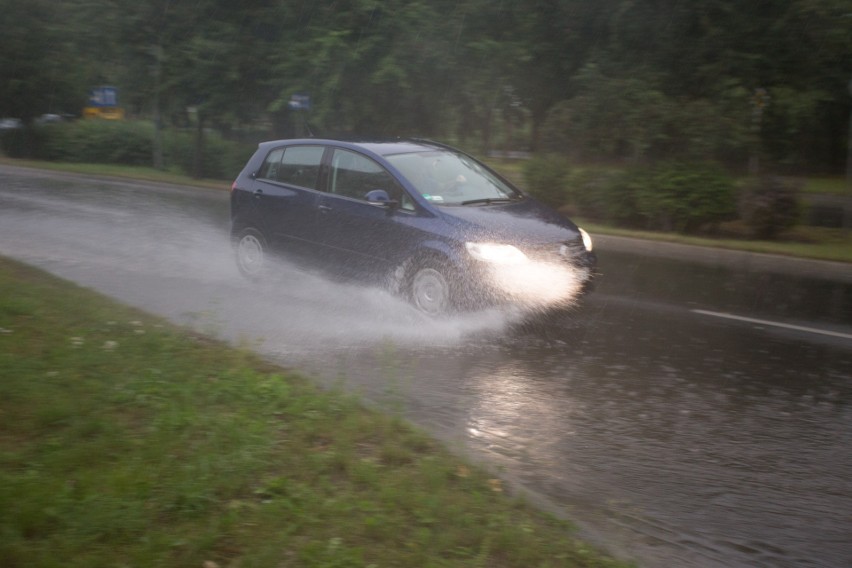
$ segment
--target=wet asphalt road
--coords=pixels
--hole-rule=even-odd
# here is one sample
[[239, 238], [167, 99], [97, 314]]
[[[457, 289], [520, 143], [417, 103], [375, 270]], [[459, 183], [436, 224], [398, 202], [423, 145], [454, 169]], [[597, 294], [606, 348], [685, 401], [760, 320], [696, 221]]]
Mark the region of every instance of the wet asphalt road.
[[613, 552], [648, 567], [820, 566], [841, 568], [852, 565], [852, 281], [852, 271], [835, 265], [776, 265], [752, 254], [731, 262], [644, 250], [617, 239], [599, 239], [602, 277], [595, 292], [562, 320], [537, 328], [520, 327], [499, 312], [468, 315], [441, 322], [426, 321], [403, 302], [381, 291], [342, 283], [283, 267], [279, 278], [260, 287], [245, 284], [234, 269], [227, 238], [227, 193], [40, 173], [0, 165], [0, 254], [26, 261], [128, 303], [234, 341], [247, 342], [271, 359], [309, 374], [322, 384], [339, 384], [363, 394], [370, 405], [405, 415], [461, 452], [483, 462], [541, 506], [579, 521], [584, 536], [603, 542]]

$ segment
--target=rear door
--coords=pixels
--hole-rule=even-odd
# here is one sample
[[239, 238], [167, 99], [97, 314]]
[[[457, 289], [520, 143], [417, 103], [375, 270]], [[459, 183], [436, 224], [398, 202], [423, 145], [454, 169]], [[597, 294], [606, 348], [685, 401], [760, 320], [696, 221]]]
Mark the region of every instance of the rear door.
[[326, 146], [318, 145], [291, 145], [278, 147], [270, 151], [256, 177], [251, 191], [263, 225], [262, 229], [271, 242], [272, 246], [288, 255], [315, 255], [319, 236], [316, 225], [317, 209], [322, 172], [322, 161]]

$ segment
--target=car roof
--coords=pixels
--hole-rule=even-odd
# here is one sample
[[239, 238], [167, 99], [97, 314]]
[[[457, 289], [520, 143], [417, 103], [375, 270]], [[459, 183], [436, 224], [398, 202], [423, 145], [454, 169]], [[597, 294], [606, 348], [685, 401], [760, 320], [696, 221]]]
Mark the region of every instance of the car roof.
[[263, 148], [271, 146], [301, 144], [319, 145], [326, 144], [354, 148], [360, 148], [374, 153], [381, 156], [387, 156], [398, 154], [432, 151], [442, 149], [455, 150], [441, 143], [425, 140], [411, 139], [376, 140], [358, 139], [353, 140], [347, 139], [331, 139], [305, 138], [303, 139], [287, 139], [267, 141], [260, 144]]

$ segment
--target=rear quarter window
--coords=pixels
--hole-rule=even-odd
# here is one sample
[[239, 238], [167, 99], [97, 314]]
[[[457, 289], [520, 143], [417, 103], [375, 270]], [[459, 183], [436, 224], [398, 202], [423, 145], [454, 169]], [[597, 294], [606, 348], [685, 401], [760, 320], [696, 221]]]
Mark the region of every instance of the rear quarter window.
[[280, 165], [284, 152], [284, 148], [279, 148], [271, 151], [267, 156], [258, 174], [258, 178], [276, 181]]

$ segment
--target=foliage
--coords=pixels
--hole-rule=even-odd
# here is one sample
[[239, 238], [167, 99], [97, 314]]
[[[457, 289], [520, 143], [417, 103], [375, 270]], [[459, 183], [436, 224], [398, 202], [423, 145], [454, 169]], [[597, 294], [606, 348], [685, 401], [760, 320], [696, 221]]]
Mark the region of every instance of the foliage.
[[638, 172], [631, 180], [638, 212], [645, 220], [646, 228], [691, 233], [726, 220], [736, 217], [736, 204], [735, 187], [731, 178], [715, 164], [675, 162]]
[[[163, 121], [167, 127], [186, 127], [188, 107], [193, 109], [201, 127], [225, 131], [262, 125], [270, 136], [306, 134], [305, 121], [315, 134], [418, 135], [458, 141], [488, 150], [498, 145], [523, 145], [595, 161], [717, 160], [741, 169], [758, 152], [770, 164], [790, 170], [840, 173], [846, 157], [852, 51], [848, 1], [798, 0], [743, 5], [733, 0], [601, 0], [490, 2], [483, 0], [355, 0], [311, 2], [288, 0], [240, 3], [219, 0], [134, 2], [130, 0], [68, 0], [64, 2], [0, 0], [0, 117], [31, 119], [47, 112], [79, 114], [88, 87], [114, 83], [130, 116]], [[287, 105], [295, 92], [311, 95], [311, 110], [293, 110]], [[758, 106], [757, 90], [769, 94]]]
[[580, 568], [623, 566], [575, 539], [571, 527], [505, 494], [501, 481], [452, 456], [436, 442], [395, 417], [372, 412], [339, 391], [323, 391], [244, 352], [182, 330], [30, 268], [0, 258], [0, 366], [5, 370], [0, 392], [0, 554], [5, 566], [227, 566], [264, 567], [284, 564], [325, 567], [410, 566], [573, 566]]
[[205, 136], [203, 156], [200, 175], [196, 171], [196, 147], [194, 137], [198, 134], [194, 132], [175, 130], [170, 130], [165, 137], [165, 163], [182, 172], [195, 177], [214, 179], [225, 179], [230, 180], [235, 178], [255, 149], [252, 145], [227, 140], [213, 132], [207, 132]]
[[802, 184], [791, 180], [786, 180], [776, 176], [766, 176], [748, 180], [742, 192], [739, 205], [741, 218], [751, 230], [755, 238], [767, 240], [775, 239], [782, 232], [795, 226], [799, 219], [801, 212], [800, 197]]
[[830, 155], [830, 127], [827, 123], [821, 128], [814, 128], [820, 121], [820, 117], [826, 115], [844, 118], [836, 109], [831, 109], [832, 103], [830, 94], [818, 89], [794, 89], [784, 86], [771, 90], [771, 99], [766, 110], [767, 123], [764, 129], [763, 136], [766, 150], [772, 161], [787, 170], [800, 171], [806, 170], [810, 161], [820, 162], [819, 156]]
[[17, 158], [29, 158], [40, 154], [45, 141], [44, 131], [38, 129], [22, 128], [5, 130], [0, 131], [0, 152], [8, 157]]
[[[73, 163], [93, 163], [138, 166], [151, 164], [154, 130], [152, 123], [141, 121], [78, 120], [74, 121], [6, 132], [0, 138], [4, 152], [11, 157], [32, 158]], [[205, 138], [201, 177], [216, 179], [233, 179], [254, 150], [253, 145], [226, 140], [215, 132], [207, 132]], [[197, 147], [195, 141], [198, 132], [171, 128], [164, 134], [165, 166], [187, 174], [195, 174]]]
[[550, 149], [561, 148], [575, 159], [588, 160], [596, 157], [609, 158], [625, 158], [635, 161], [647, 156], [648, 150], [663, 136], [664, 123], [670, 101], [649, 83], [639, 78], [606, 78], [595, 65], [590, 65], [583, 69], [576, 78], [578, 93], [573, 99], [561, 102], [553, 107], [542, 137]]
[[586, 166], [581, 167], [573, 166], [569, 161], [558, 155], [551, 154], [537, 157], [525, 162], [523, 169], [524, 184], [533, 196], [555, 208], [569, 207], [572, 213], [590, 219], [628, 225], [637, 223], [637, 210], [632, 189], [628, 182], [634, 169], [624, 169]]
[[45, 140], [36, 157], [53, 161], [65, 161], [75, 163], [112, 163], [128, 165], [143, 165], [151, 162], [153, 127], [147, 123], [136, 122], [93, 120], [85, 120], [46, 126], [40, 129]]
[[[549, 151], [560, 152], [579, 162], [605, 160], [638, 163], [661, 158], [696, 161], [719, 160], [746, 155], [748, 148], [748, 101], [741, 90], [731, 89], [726, 96], [715, 102], [705, 99], [677, 99], [663, 93], [654, 78], [607, 76], [597, 64], [582, 69], [575, 78], [576, 94], [573, 98], [562, 100], [552, 107], [542, 131], [542, 147]], [[741, 109], [740, 115], [727, 109], [733, 96], [739, 98]]]
[[66, 9], [49, 0], [0, 0], [0, 97], [0, 118], [13, 117], [23, 119], [27, 124], [42, 113], [57, 113], [67, 106], [79, 106], [85, 98], [85, 85], [80, 83], [78, 54], [73, 46], [74, 42], [65, 24], [70, 23]]
[[555, 207], [570, 205], [578, 216], [622, 226], [689, 233], [712, 227], [719, 222], [732, 219], [736, 216], [735, 187], [732, 180], [719, 166], [709, 163], [672, 162], [651, 167], [639, 166], [618, 168], [606, 167], [575, 167], [554, 156], [532, 160], [524, 168], [525, 182], [534, 195]]
[[522, 173], [524, 185], [533, 196], [552, 207], [557, 208], [571, 201], [571, 194], [569, 193], [567, 179], [570, 168], [568, 161], [563, 157], [551, 154], [537, 156], [525, 162], [522, 168]]
[[621, 226], [633, 227], [641, 226], [643, 221], [636, 202], [637, 185], [645, 170], [635, 167], [622, 168], [592, 167], [580, 167], [572, 170], [568, 178], [568, 182], [572, 189], [573, 199], [580, 215]]

